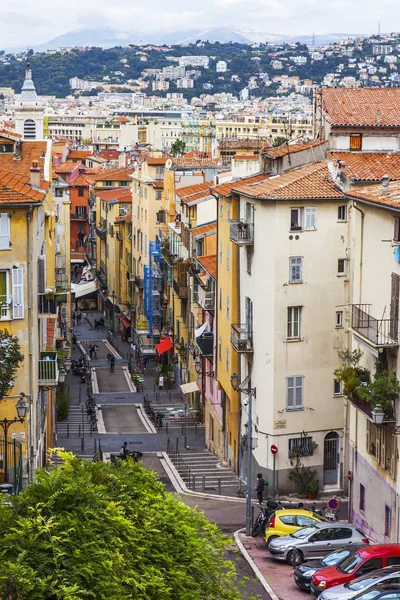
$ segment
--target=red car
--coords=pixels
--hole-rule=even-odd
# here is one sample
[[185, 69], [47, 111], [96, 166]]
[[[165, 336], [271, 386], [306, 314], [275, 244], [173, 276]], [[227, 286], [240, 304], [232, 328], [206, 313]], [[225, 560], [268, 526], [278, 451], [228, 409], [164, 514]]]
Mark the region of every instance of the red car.
[[311, 593], [316, 597], [325, 590], [334, 586], [344, 584], [354, 579], [371, 571], [392, 565], [400, 565], [400, 544], [383, 544], [381, 545], [372, 545], [363, 547], [352, 554], [340, 565], [336, 567], [331, 567], [319, 570], [312, 578], [311, 587]]

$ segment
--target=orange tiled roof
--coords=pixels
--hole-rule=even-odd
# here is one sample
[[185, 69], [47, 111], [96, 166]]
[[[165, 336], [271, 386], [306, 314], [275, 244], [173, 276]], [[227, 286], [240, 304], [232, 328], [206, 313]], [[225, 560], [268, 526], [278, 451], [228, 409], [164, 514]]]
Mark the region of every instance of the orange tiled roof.
[[356, 199], [385, 207], [392, 208], [390, 207], [400, 210], [400, 181], [393, 182], [390, 182], [388, 186], [387, 194], [384, 194], [382, 184], [369, 185], [346, 193], [346, 196], [352, 199]]
[[226, 138], [218, 141], [219, 148], [228, 149], [249, 149], [260, 150], [263, 148], [267, 148], [271, 147], [270, 141], [266, 138]]
[[94, 181], [93, 177], [87, 176], [87, 174], [85, 173], [81, 173], [72, 181], [68, 183], [72, 186], [88, 186], [93, 185]]
[[242, 185], [246, 185], [251, 183], [255, 183], [259, 181], [263, 181], [270, 175], [266, 174], [260, 174], [245, 178], [217, 185], [212, 188], [213, 191], [222, 196], [229, 196], [233, 187], [237, 189]]
[[68, 155], [67, 157], [67, 161], [69, 159], [82, 159], [87, 157], [91, 155], [92, 153], [91, 151], [77, 150], [71, 150]]
[[188, 186], [181, 187], [176, 190], [176, 195], [182, 199], [191, 196], [200, 192], [205, 192], [209, 190], [213, 183], [212, 181], [207, 181], [209, 182], [205, 182]]
[[97, 196], [102, 200], [106, 202], [115, 201], [126, 203], [132, 202], [132, 192], [131, 188], [124, 187], [120, 188], [115, 188], [104, 191], [97, 192]]
[[259, 155], [238, 155], [238, 154], [234, 156], [233, 155], [232, 159], [237, 160], [259, 160]]
[[44, 178], [44, 166], [47, 147], [47, 141], [35, 141], [22, 141], [20, 156], [16, 161], [15, 154], [0, 154], [0, 169], [19, 174], [24, 175], [29, 177], [29, 171], [33, 161], [38, 161], [38, 165], [41, 170], [41, 177]]
[[105, 159], [109, 161], [112, 160], [118, 160], [119, 156], [119, 152], [116, 150], [110, 149], [106, 149], [108, 150], [102, 150], [98, 152], [97, 156]]
[[270, 158], [275, 159], [285, 156], [290, 153], [290, 154], [299, 152], [317, 147], [321, 145], [326, 144], [326, 140], [321, 140], [317, 141], [313, 141], [300, 144], [293, 144], [285, 145], [275, 148], [269, 148], [263, 153]]
[[217, 256], [215, 255], [210, 255], [208, 256], [204, 256], [196, 257], [196, 259], [199, 263], [208, 273], [213, 279], [216, 279], [217, 271]]
[[59, 173], [64, 173], [68, 174], [69, 173], [78, 167], [80, 163], [65, 162], [60, 165], [56, 166], [53, 167], [54, 172]]
[[400, 88], [325, 88], [321, 90], [321, 98], [322, 108], [330, 125], [342, 126], [369, 127], [395, 127], [400, 126]]
[[222, 164], [222, 159], [204, 158], [196, 156], [190, 157], [189, 158], [185, 155], [184, 157], [174, 158], [173, 166], [179, 169], [179, 167], [183, 168], [184, 167], [191, 168], [189, 167], [203, 168], [221, 166]]
[[163, 189], [164, 185], [164, 181], [153, 181], [152, 184], [154, 188], [158, 188]]
[[116, 117], [112, 120], [115, 121], [121, 122], [123, 123], [130, 122], [130, 119], [126, 118], [128, 117], [121, 116], [117, 116], [119, 117]]
[[115, 222], [124, 222], [128, 223], [132, 222], [132, 214], [128, 215], [116, 217]]
[[254, 198], [275, 200], [274, 199], [308, 200], [309, 199], [339, 199], [345, 196], [335, 185], [330, 175], [326, 161], [315, 163], [289, 171], [277, 176], [265, 176], [264, 181], [233, 187], [233, 191], [237, 191], [244, 195]]
[[18, 204], [42, 202], [43, 201], [50, 186], [50, 182], [43, 182], [43, 185], [45, 185], [44, 192], [38, 191], [34, 189], [30, 186], [30, 177], [14, 173], [4, 170], [0, 170], [0, 204], [7, 204], [18, 203]]
[[130, 181], [130, 176], [134, 171], [133, 167], [128, 167], [126, 168], [118, 168], [114, 169], [104, 170], [98, 173], [95, 177], [96, 181]]
[[153, 166], [161, 165], [165, 165], [168, 158], [164, 157], [146, 157], [145, 160], [146, 161], [148, 165]]
[[22, 136], [14, 131], [8, 130], [5, 128], [1, 129], [0, 130], [0, 136], [3, 135], [11, 137], [11, 138], [20, 139]]
[[217, 230], [217, 221], [215, 221], [195, 227], [190, 230], [191, 234], [195, 236], [196, 237], [201, 237], [206, 235], [209, 234], [215, 233]]
[[338, 165], [339, 160], [341, 163], [341, 169], [347, 177], [355, 181], [380, 181], [384, 175], [388, 175], [391, 180], [400, 180], [400, 154], [388, 153], [367, 153], [337, 152], [328, 152], [328, 158]]

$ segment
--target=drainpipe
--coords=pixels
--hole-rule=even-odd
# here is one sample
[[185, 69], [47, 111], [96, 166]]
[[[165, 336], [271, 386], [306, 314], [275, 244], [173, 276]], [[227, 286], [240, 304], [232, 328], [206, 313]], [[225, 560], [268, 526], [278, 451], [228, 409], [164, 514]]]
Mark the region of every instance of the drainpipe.
[[361, 304], [362, 296], [362, 287], [363, 275], [362, 271], [363, 263], [363, 252], [364, 230], [364, 221], [365, 215], [364, 211], [359, 208], [353, 200], [353, 205], [356, 210], [360, 212], [361, 216], [361, 221], [360, 244], [360, 250], [359, 273], [360, 278], [359, 285], [359, 293], [358, 304]]
[[28, 296], [28, 337], [29, 359], [29, 411], [30, 415], [29, 434], [29, 457], [28, 480], [33, 482], [34, 468], [34, 434], [33, 411], [33, 353], [32, 330], [32, 303], [31, 266], [31, 248], [30, 233], [31, 227], [32, 205], [29, 205], [29, 209], [27, 213], [27, 274]]

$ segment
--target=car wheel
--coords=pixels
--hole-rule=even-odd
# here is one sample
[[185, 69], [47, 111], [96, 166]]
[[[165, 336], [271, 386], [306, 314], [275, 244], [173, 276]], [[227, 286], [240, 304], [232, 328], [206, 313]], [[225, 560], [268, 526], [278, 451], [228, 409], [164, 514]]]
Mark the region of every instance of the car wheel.
[[286, 560], [289, 565], [293, 566], [293, 565], [297, 566], [301, 564], [303, 561], [303, 557], [302, 553], [298, 550], [292, 550], [290, 551], [289, 551], [286, 557]]
[[276, 535], [274, 536], [270, 536], [268, 539], [267, 545], [269, 549], [270, 544], [273, 540], [278, 538], [280, 536], [276, 536]]

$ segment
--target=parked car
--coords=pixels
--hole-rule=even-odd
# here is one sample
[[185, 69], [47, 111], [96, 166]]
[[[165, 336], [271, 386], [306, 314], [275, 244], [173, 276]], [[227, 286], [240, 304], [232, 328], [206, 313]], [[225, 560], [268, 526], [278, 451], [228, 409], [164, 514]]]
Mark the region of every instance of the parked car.
[[337, 566], [343, 563], [348, 557], [365, 544], [359, 546], [355, 544], [346, 548], [342, 547], [330, 553], [320, 560], [312, 560], [298, 566], [294, 572], [294, 579], [297, 586], [301, 589], [306, 591], [310, 591], [311, 581], [312, 576], [321, 569], [328, 567]]
[[360, 545], [369, 543], [368, 538], [353, 525], [341, 523], [316, 523], [308, 527], [303, 528], [291, 534], [271, 541], [268, 548], [273, 557], [278, 559], [285, 560], [290, 564], [300, 564], [306, 560], [315, 558], [319, 559], [324, 557], [330, 550], [344, 546]]
[[268, 545], [273, 539], [293, 533], [300, 528], [309, 526], [319, 522], [324, 522], [325, 518], [309, 510], [301, 509], [288, 509], [286, 510], [277, 510], [272, 516], [269, 522], [267, 530], [266, 529], [265, 539]]
[[384, 544], [380, 545], [371, 545], [360, 549], [350, 556], [339, 566], [322, 569], [312, 576], [311, 592], [314, 596], [318, 596], [325, 590], [337, 585], [345, 584], [357, 578], [373, 571], [387, 566], [400, 565], [400, 544]]
[[354, 597], [357, 600], [400, 600], [400, 584], [391, 583], [389, 584], [383, 584], [377, 585], [367, 591], [364, 591]]
[[319, 595], [319, 600], [348, 600], [353, 599], [362, 592], [364, 593], [375, 586], [382, 584], [400, 584], [400, 564], [398, 565], [388, 566], [384, 568], [373, 571], [372, 572], [357, 578], [352, 581], [345, 584], [335, 586], [326, 590]]

